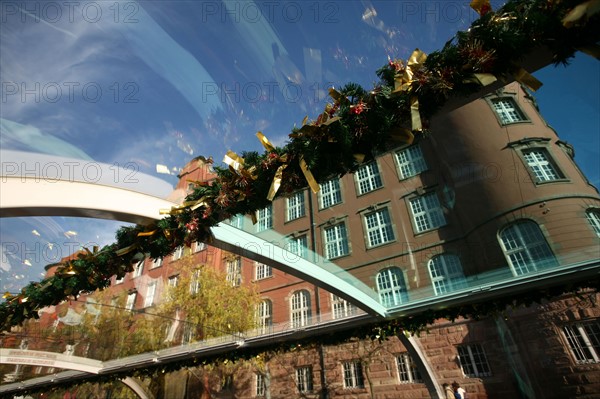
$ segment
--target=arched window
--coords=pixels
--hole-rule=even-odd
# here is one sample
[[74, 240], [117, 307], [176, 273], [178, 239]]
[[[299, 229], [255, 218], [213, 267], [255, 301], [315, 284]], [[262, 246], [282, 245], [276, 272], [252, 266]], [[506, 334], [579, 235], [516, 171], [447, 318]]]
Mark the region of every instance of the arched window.
[[309, 292], [305, 290], [301, 290], [294, 293], [290, 299], [291, 311], [290, 317], [292, 328], [304, 326], [310, 324], [311, 313], [311, 309], [310, 296]]
[[588, 220], [596, 234], [600, 237], [600, 209], [596, 208], [591, 208], [586, 211], [586, 216]]
[[501, 231], [499, 237], [500, 244], [512, 271], [515, 276], [521, 275], [541, 269], [542, 268], [556, 265], [556, 260], [541, 230], [537, 224], [530, 220], [523, 220], [512, 224]]
[[272, 302], [269, 300], [262, 300], [257, 307], [257, 314], [258, 326], [262, 332], [267, 332], [272, 325]]
[[381, 302], [384, 306], [389, 307], [401, 304], [408, 300], [407, 290], [403, 273], [398, 267], [392, 267], [383, 270], [378, 273], [376, 278], [377, 284], [377, 288]]
[[436, 295], [440, 295], [459, 289], [466, 287], [466, 282], [460, 260], [457, 255], [447, 254], [442, 254], [432, 258], [428, 263], [428, 267], [433, 287]]

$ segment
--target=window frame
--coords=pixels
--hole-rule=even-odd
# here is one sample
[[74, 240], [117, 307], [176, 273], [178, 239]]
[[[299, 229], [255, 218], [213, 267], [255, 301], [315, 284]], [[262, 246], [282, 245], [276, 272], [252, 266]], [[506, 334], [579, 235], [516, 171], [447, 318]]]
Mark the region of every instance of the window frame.
[[128, 293], [125, 305], [125, 310], [129, 311], [133, 311], [135, 308], [135, 303], [137, 299], [137, 291], [133, 291]]
[[[386, 307], [398, 306], [409, 301], [408, 288], [404, 274], [404, 272], [398, 266], [390, 266], [379, 271], [375, 277], [378, 296], [381, 304]], [[388, 298], [392, 298], [393, 300], [391, 304]], [[381, 286], [385, 282], [387, 286]], [[396, 282], [402, 283], [397, 285]]]
[[[482, 345], [477, 343], [470, 343], [472, 344], [457, 345], [457, 355], [461, 369], [464, 375], [471, 378], [476, 378], [489, 377], [493, 375], [484, 349]], [[483, 370], [479, 370], [477, 366], [478, 364], [483, 365], [487, 368], [487, 371]], [[483, 360], [485, 363], [478, 363], [477, 359]], [[469, 366], [467, 371], [465, 366]], [[466, 372], [471, 371], [473, 372]]]
[[342, 363], [343, 385], [344, 389], [361, 389], [365, 388], [364, 381], [364, 372], [362, 364], [359, 360], [350, 360]]
[[256, 317], [258, 322], [258, 328], [261, 332], [265, 333], [271, 331], [273, 324], [273, 305], [271, 299], [262, 299], [257, 305], [256, 313]]
[[240, 256], [236, 256], [226, 260], [225, 264], [226, 270], [226, 279], [233, 287], [237, 287], [241, 285], [242, 281], [242, 260]]
[[304, 289], [295, 291], [289, 298], [290, 310], [290, 324], [291, 328], [298, 328], [305, 327], [311, 324], [312, 316], [312, 304], [310, 292]]
[[[383, 206], [368, 212], [363, 213], [362, 218], [365, 231], [365, 241], [367, 249], [379, 247], [396, 241], [396, 234], [393, 221], [391, 215], [391, 213], [387, 206]], [[369, 227], [369, 218], [374, 215], [378, 215], [380, 214], [385, 215], [383, 218], [383, 225], [381, 218], [377, 216], [376, 225]], [[380, 242], [374, 244], [372, 239], [377, 237], [372, 236], [371, 233], [376, 233], [380, 241]], [[388, 236], [386, 240], [384, 240], [386, 235]], [[389, 221], [389, 225], [385, 224]]]
[[586, 209], [586, 218], [590, 225], [590, 226], [597, 236], [600, 237], [600, 208], [593, 207], [589, 207], [591, 208]]
[[267, 207], [260, 209], [256, 211], [256, 221], [257, 219], [256, 228], [256, 232], [258, 233], [269, 230], [273, 228], [273, 208], [270, 203]]
[[[421, 146], [417, 143], [396, 151], [394, 154], [398, 175], [400, 180], [406, 180], [415, 177], [430, 169], [423, 154]], [[403, 172], [404, 168], [410, 169], [407, 175]], [[406, 159], [404, 162], [399, 159], [403, 155]], [[412, 154], [416, 151], [419, 154]]]
[[[497, 238], [501, 249], [513, 276], [518, 277], [549, 267], [555, 266], [557, 263], [555, 255], [540, 225], [531, 219], [520, 219], [502, 227], [497, 234]], [[525, 234], [516, 226], [531, 226], [531, 228], [536, 228], [534, 235], [538, 235], [537, 240], [533, 243], [529, 243], [525, 242], [524, 237], [531, 235], [531, 230]], [[546, 258], [534, 258], [540, 250], [546, 250], [550, 256]], [[511, 239], [518, 245], [514, 246], [511, 244], [512, 248], [508, 249], [507, 244], [509, 238], [514, 238], [516, 235], [516, 239]], [[520, 262], [526, 262], [522, 265], [518, 265], [514, 261], [512, 256], [518, 254]], [[504, 238], [504, 234], [511, 229], [511, 237]], [[512, 233], [513, 229], [516, 233]]]
[[[323, 251], [326, 259], [330, 260], [346, 256], [350, 254], [350, 244], [348, 236], [348, 232], [345, 221], [340, 222], [323, 227], [322, 231], [323, 243]], [[330, 252], [330, 248], [334, 247], [336, 252], [333, 256]], [[333, 232], [333, 235], [330, 237], [329, 232]], [[333, 239], [329, 242], [329, 238]], [[341, 229], [342, 231], [337, 231]]]
[[[318, 193], [319, 207], [320, 210], [326, 209], [342, 203], [343, 201], [342, 196], [341, 183], [339, 178], [335, 178], [327, 181], [323, 183], [319, 184], [320, 189]], [[327, 201], [328, 205], [325, 205]]]
[[[460, 258], [456, 255], [451, 253], [444, 253], [433, 256], [427, 263], [427, 267], [434, 292], [436, 296], [447, 294], [460, 289], [467, 288], [467, 284]], [[441, 273], [435, 277], [432, 271], [432, 266], [437, 266], [435, 263], [439, 260], [441, 263]], [[459, 271], [450, 269], [458, 265]], [[443, 291], [438, 288], [438, 285], [443, 287]], [[451, 263], [455, 261], [455, 265]]]
[[[600, 322], [598, 318], [593, 320], [587, 320], [563, 325], [562, 329], [562, 334], [565, 339], [569, 351], [575, 363], [580, 365], [591, 364], [600, 364]], [[596, 331], [591, 332], [592, 328]], [[588, 332], [588, 327], [591, 327]]]
[[408, 352], [404, 352], [396, 355], [396, 363], [398, 374], [399, 383], [404, 384], [423, 383], [423, 379], [419, 370], [416, 364]]
[[[421, 194], [412, 196], [407, 198], [407, 207], [410, 213], [413, 230], [415, 235], [421, 234], [436, 230], [449, 224], [446, 218], [443, 207], [437, 192], [433, 190]], [[415, 208], [417, 201], [420, 209], [417, 213]], [[435, 199], [435, 204], [431, 203], [430, 198]], [[420, 225], [425, 225], [424, 228]]]
[[305, 197], [305, 193], [303, 190], [297, 192], [286, 198], [286, 222], [288, 222], [299, 219], [306, 216]]
[[[533, 146], [531, 147], [523, 148], [519, 149], [520, 156], [522, 159], [532, 180], [537, 185], [558, 182], [563, 182], [568, 180], [562, 170], [558, 165], [553, 155], [546, 146]], [[533, 153], [539, 153], [544, 159], [540, 161], [536, 159], [534, 163], [530, 162], [529, 155]], [[550, 172], [556, 176], [554, 177], [550, 176]]]
[[269, 278], [273, 276], [273, 270], [271, 266], [261, 262], [256, 261], [255, 264], [255, 281], [262, 280]]
[[137, 278], [141, 276], [142, 276], [144, 268], [144, 260], [140, 260], [142, 261], [137, 262], [132, 273], [132, 278]]
[[[487, 101], [490, 107], [498, 122], [502, 126], [506, 126], [521, 123], [531, 123], [531, 120], [522, 108], [514, 95], [508, 94], [503, 94], [496, 96], [490, 97], [486, 97], [486, 101]], [[507, 120], [503, 119], [501, 112], [496, 105], [498, 103], [502, 101], [511, 102], [510, 107], [503, 111], [505, 113], [510, 113], [512, 107], [512, 111], [516, 113], [519, 118], [518, 120]]]
[[[362, 196], [384, 187], [383, 178], [377, 161], [373, 161], [359, 167], [357, 171], [354, 174], [354, 178], [357, 196]], [[360, 175], [364, 173], [364, 177]]]
[[299, 234], [301, 235], [291, 236], [287, 237], [287, 242], [285, 246], [285, 250], [303, 259], [308, 259], [308, 234]]
[[146, 295], [144, 299], [144, 308], [150, 307], [154, 305], [154, 302], [157, 290], [157, 280], [153, 280], [149, 282], [148, 282], [146, 286]]
[[296, 387], [300, 393], [308, 393], [314, 391], [314, 381], [312, 366], [301, 366], [296, 368]]
[[346, 300], [332, 293], [331, 295], [331, 299], [332, 319], [340, 319], [348, 317], [354, 315], [358, 313], [358, 307]]
[[177, 247], [176, 247], [172, 255], [171, 260], [172, 261], [176, 261], [182, 258], [184, 254], [184, 246], [182, 245]]
[[256, 373], [255, 376], [255, 388], [256, 386], [255, 392], [255, 396], [258, 397], [265, 397], [266, 395], [266, 386], [265, 375], [261, 373]]
[[155, 258], [157, 259], [152, 259], [150, 267], [150, 269], [154, 269], [162, 266], [163, 262], [163, 258]]

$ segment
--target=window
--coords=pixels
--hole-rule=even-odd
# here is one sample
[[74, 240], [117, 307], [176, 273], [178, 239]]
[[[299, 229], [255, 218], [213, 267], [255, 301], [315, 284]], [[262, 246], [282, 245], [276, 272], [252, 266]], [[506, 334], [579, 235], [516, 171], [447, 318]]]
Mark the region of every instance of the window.
[[408, 353], [402, 353], [396, 357], [398, 370], [399, 379], [401, 383], [422, 383], [423, 381], [419, 371], [416, 365]]
[[600, 363], [600, 324], [598, 320], [563, 326], [563, 332], [567, 340], [570, 349], [577, 363], [581, 364], [590, 363]]
[[589, 222], [596, 234], [600, 237], [600, 210], [598, 209], [588, 209], [586, 213], [586, 216]]
[[255, 262], [255, 267], [256, 271], [255, 276], [256, 276], [256, 280], [259, 280], [267, 278], [272, 276], [272, 267], [268, 265], [259, 262]]
[[338, 179], [334, 179], [323, 183], [318, 186], [320, 186], [319, 197], [319, 205], [321, 209], [327, 208], [335, 205], [342, 202], [340, 184]]
[[404, 277], [402, 271], [396, 267], [390, 267], [392, 268], [385, 269], [378, 273], [376, 278], [377, 282], [377, 288], [381, 303], [387, 307], [398, 305], [408, 300], [407, 292]]
[[480, 344], [473, 344], [469, 345], [465, 345], [457, 347], [460, 364], [463, 372], [467, 376], [473, 378], [491, 376], [490, 368], [486, 358], [485, 352]]
[[298, 291], [293, 294], [290, 300], [291, 306], [291, 327], [294, 328], [305, 326], [310, 323], [311, 313], [311, 308], [310, 295], [308, 291], [302, 290], [303, 291]]
[[308, 366], [304, 366], [306, 367], [301, 367], [296, 369], [296, 381], [297, 387], [299, 392], [309, 392], [313, 391], [313, 378], [312, 367]]
[[396, 159], [398, 163], [400, 179], [406, 179], [410, 177], [415, 176], [426, 170], [427, 170], [427, 165], [423, 156], [420, 146], [415, 145], [396, 152]]
[[147, 286], [146, 295], [144, 303], [144, 307], [149, 307], [153, 305], [154, 303], [154, 299], [156, 291], [157, 282], [155, 281], [151, 281], [153, 282], [149, 282]]
[[301, 217], [305, 215], [304, 195], [304, 191], [300, 191], [292, 195], [291, 197], [287, 198], [287, 222]]
[[156, 258], [158, 259], [153, 259], [151, 265], [151, 269], [156, 268], [162, 266], [163, 259], [161, 258]]
[[135, 303], [136, 298], [137, 294], [136, 292], [132, 292], [128, 294], [126, 303], [125, 308], [125, 309], [130, 311], [134, 309]]
[[359, 168], [355, 174], [355, 180], [357, 184], [357, 189], [358, 195], [361, 195], [367, 193], [383, 186], [382, 180], [380, 176], [378, 167], [376, 162], [372, 162], [372, 163], [364, 165]]
[[510, 97], [505, 97], [491, 100], [494, 110], [498, 116], [502, 124], [508, 124], [517, 122], [526, 121], [527, 119], [519, 108], [514, 99]]
[[261, 331], [264, 333], [269, 331], [272, 324], [272, 302], [269, 300], [262, 300], [257, 306], [257, 313], [258, 325]]
[[523, 156], [529, 168], [534, 175], [537, 182], [544, 182], [562, 179], [565, 177], [558, 171], [558, 169], [551, 160], [550, 156], [546, 149], [540, 148], [525, 150], [523, 152]]
[[178, 282], [179, 278], [178, 274], [173, 276], [170, 276], [168, 279], [168, 287], [172, 287], [171, 288], [177, 287]]
[[203, 242], [195, 242], [192, 247], [193, 252], [196, 253], [201, 251], [207, 248], [207, 244]]
[[255, 391], [257, 397], [261, 397], [265, 396], [266, 392], [266, 384], [265, 375], [263, 374], [257, 373], [256, 376], [256, 393]]
[[239, 229], [243, 229], [243, 219], [244, 221], [243, 215], [239, 214], [238, 214], [229, 219], [229, 224], [234, 227]]
[[174, 261], [182, 258], [184, 251], [184, 246], [180, 246], [176, 248], [172, 256], [172, 260]]
[[288, 238], [287, 250], [292, 253], [302, 258], [307, 258], [307, 254], [308, 250], [307, 247], [308, 243], [306, 234], [295, 238], [293, 237]]
[[195, 326], [194, 324], [189, 322], [185, 322], [184, 325], [182, 336], [182, 345], [188, 344], [190, 343], [194, 340], [195, 336]]
[[415, 230], [418, 233], [437, 228], [446, 224], [446, 222], [442, 208], [440, 204], [436, 192], [431, 192], [410, 200], [410, 205], [412, 213]]
[[328, 259], [332, 259], [349, 254], [349, 248], [346, 228], [344, 223], [340, 223], [338, 224], [324, 229], [325, 249], [325, 257]]
[[333, 318], [336, 319], [347, 317], [353, 315], [357, 313], [357, 307], [349, 302], [337, 296], [338, 295], [331, 294], [332, 302]]
[[232, 284], [232, 286], [239, 286], [241, 283], [241, 257], [236, 257], [226, 261], [226, 280]]
[[144, 261], [145, 260], [141, 260], [135, 265], [132, 278], [133, 277], [134, 278], [141, 276], [143, 271]]
[[528, 220], [523, 220], [509, 226], [501, 231], [499, 238], [501, 246], [513, 274], [517, 276], [532, 272], [544, 267], [554, 266], [556, 262], [552, 252], [543, 235], [539, 227], [535, 222]]
[[257, 232], [261, 232], [273, 228], [272, 211], [272, 205], [267, 206], [267, 207], [257, 211], [256, 214], [257, 219], [256, 230]]
[[387, 207], [378, 211], [365, 215], [365, 219], [367, 234], [368, 246], [372, 247], [384, 244], [392, 241], [395, 239], [390, 217]]
[[201, 270], [197, 269], [198, 270], [194, 270], [191, 276], [190, 281], [190, 294], [192, 295], [197, 295], [200, 289], [200, 280]]
[[124, 276], [120, 278], [115, 277], [115, 285], [118, 284], [122, 284], [124, 282], [125, 278], [125, 276]]
[[466, 288], [466, 282], [460, 261], [457, 255], [444, 254], [433, 257], [429, 262], [428, 267], [433, 287], [436, 295], [444, 294], [462, 288]]
[[348, 389], [353, 388], [364, 388], [364, 381], [362, 368], [362, 364], [357, 360], [349, 362], [343, 362], [344, 388]]

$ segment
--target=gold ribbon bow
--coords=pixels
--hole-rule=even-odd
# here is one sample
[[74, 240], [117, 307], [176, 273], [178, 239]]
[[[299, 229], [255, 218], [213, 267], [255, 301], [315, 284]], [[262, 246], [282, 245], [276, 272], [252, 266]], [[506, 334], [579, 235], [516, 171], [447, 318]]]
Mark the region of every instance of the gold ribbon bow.
[[[401, 69], [396, 75], [395, 80], [395, 88], [393, 93], [403, 92], [411, 90], [415, 81], [414, 77], [416, 73], [423, 65], [427, 58], [426, 54], [417, 48], [413, 52], [410, 57], [405, 68]], [[411, 121], [413, 131], [422, 131], [422, 124], [420, 116], [418, 98], [415, 94], [410, 97]]]

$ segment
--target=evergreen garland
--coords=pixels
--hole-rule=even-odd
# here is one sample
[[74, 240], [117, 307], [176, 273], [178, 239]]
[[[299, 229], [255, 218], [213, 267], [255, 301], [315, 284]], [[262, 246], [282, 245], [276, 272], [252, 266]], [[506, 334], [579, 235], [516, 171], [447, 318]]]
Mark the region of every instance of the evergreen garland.
[[[133, 265], [146, 256], [155, 259], [167, 256], [178, 246], [198, 241], [210, 242], [210, 227], [237, 214], [250, 214], [270, 204], [268, 194], [278, 171], [284, 171], [277, 196], [284, 196], [312, 183], [300, 164], [303, 159], [316, 181], [353, 172], [361, 165], [400, 140], [408, 143], [413, 135], [427, 128], [428, 118], [449, 101], [480, 92], [482, 87], [474, 74], [488, 74], [496, 79], [510, 81], [523, 60], [536, 49], [544, 48], [552, 54], [552, 63], [565, 65], [579, 48], [598, 57], [597, 41], [600, 37], [600, 19], [593, 9], [594, 1], [566, 0], [512, 0], [496, 12], [480, 8], [481, 17], [465, 32], [459, 32], [440, 50], [429, 55], [423, 62], [412, 66], [400, 60], [391, 60], [376, 72], [381, 82], [369, 91], [355, 84], [348, 84], [339, 91], [330, 91], [333, 101], [314, 121], [305, 121], [301, 127], [292, 130], [289, 143], [280, 149], [265, 145], [267, 149], [263, 154], [252, 152], [243, 153], [244, 167], [216, 168], [217, 178], [209, 183], [198, 183], [181, 208], [172, 210], [170, 215], [148, 226], [123, 227], [116, 232], [116, 243], [78, 254], [76, 258], [58, 267], [55, 276], [27, 284], [18, 295], [4, 294], [5, 303], [0, 304], [0, 330], [7, 331], [30, 318], [37, 318], [39, 309], [58, 304], [69, 297], [104, 289], [108, 286], [113, 275], [120, 278], [133, 269]], [[418, 331], [437, 318], [453, 319], [459, 316], [475, 318], [503, 310], [507, 304], [521, 305], [572, 290], [577, 287], [561, 286], [545, 292], [538, 292], [504, 301], [474, 304], [465, 307], [427, 311], [418, 316], [391, 321], [382, 327], [384, 332], [394, 333], [398, 329]], [[423, 122], [422, 129], [411, 121], [415, 116], [410, 107], [416, 99], [419, 105], [416, 112]], [[598, 287], [598, 281], [589, 281], [581, 286]], [[408, 80], [402, 78], [407, 71], [413, 74]], [[575, 7], [583, 8], [583, 13], [574, 12]]]

